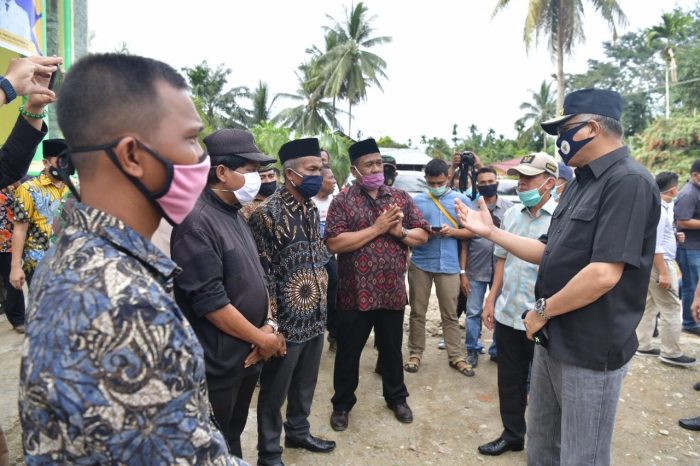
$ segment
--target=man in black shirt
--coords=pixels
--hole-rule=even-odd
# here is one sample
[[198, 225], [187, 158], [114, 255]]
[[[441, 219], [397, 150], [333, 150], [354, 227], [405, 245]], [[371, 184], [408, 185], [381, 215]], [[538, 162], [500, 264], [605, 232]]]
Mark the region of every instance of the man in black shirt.
[[700, 158], [692, 164], [690, 179], [678, 193], [674, 206], [674, 216], [679, 232], [684, 232], [684, 240], [678, 242], [677, 259], [682, 275], [681, 287], [682, 309], [682, 327], [684, 331], [700, 336], [700, 323], [693, 321], [691, 306], [700, 275]]
[[659, 192], [651, 175], [629, 156], [629, 149], [622, 144], [622, 128], [619, 122], [623, 105], [622, 98], [613, 91], [588, 89], [570, 93], [565, 99], [563, 116], [541, 124], [549, 134], [558, 134], [557, 146], [564, 162], [576, 168], [576, 178], [568, 183], [553, 217], [548, 233], [538, 240], [523, 238], [494, 228], [486, 209], [478, 213], [460, 205], [460, 220], [474, 232], [493, 241], [524, 260], [540, 264], [535, 291], [537, 302], [534, 310], [528, 312], [523, 320], [529, 336], [542, 344], [536, 347], [532, 370], [529, 403], [528, 464], [610, 464], [611, 442], [617, 402], [628, 363], [638, 347], [635, 330], [643, 314], [655, 247], [656, 228], [660, 210]]
[[259, 164], [273, 160], [261, 153], [255, 145], [252, 134], [242, 130], [222, 129], [204, 138], [212, 163], [207, 186], [200, 196], [195, 207], [182, 224], [174, 228], [171, 241], [171, 257], [183, 270], [175, 279], [175, 299], [195, 331], [205, 353], [207, 383], [213, 412], [233, 454], [242, 458], [240, 436], [245, 426], [251, 400], [261, 368], [259, 361], [275, 354], [282, 356], [285, 351], [283, 337], [276, 332], [277, 324], [270, 318], [266, 279], [258, 257], [255, 241], [245, 220], [239, 212], [241, 205], [235, 193], [243, 188], [250, 172], [256, 174]]

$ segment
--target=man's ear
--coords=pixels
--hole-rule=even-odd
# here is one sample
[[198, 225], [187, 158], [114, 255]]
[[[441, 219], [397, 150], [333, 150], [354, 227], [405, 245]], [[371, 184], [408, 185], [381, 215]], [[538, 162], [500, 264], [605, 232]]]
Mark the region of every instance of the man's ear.
[[215, 171], [217, 178], [219, 182], [224, 182], [226, 181], [226, 177], [225, 177], [227, 169], [224, 165], [219, 165], [215, 167]]
[[137, 140], [132, 137], [128, 136], [121, 139], [117, 145], [113, 149], [115, 155], [118, 161], [125, 173], [135, 178], [142, 178], [145, 172], [144, 161], [144, 157], [150, 156], [140, 146]]

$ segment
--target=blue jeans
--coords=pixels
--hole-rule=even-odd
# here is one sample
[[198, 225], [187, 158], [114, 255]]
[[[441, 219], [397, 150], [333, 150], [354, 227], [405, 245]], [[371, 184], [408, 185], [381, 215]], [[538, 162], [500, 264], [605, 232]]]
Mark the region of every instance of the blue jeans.
[[681, 287], [682, 310], [683, 320], [682, 325], [684, 329], [700, 328], [700, 324], [695, 322], [692, 317], [691, 306], [700, 274], [700, 250], [691, 250], [678, 248], [676, 258], [682, 274]]
[[[466, 326], [466, 334], [465, 341], [467, 351], [479, 352], [484, 348], [480, 340], [482, 326], [482, 318], [481, 320], [484, 299], [489, 282], [470, 280], [470, 288], [467, 300]], [[489, 351], [490, 356], [496, 356], [496, 352], [495, 335]]]

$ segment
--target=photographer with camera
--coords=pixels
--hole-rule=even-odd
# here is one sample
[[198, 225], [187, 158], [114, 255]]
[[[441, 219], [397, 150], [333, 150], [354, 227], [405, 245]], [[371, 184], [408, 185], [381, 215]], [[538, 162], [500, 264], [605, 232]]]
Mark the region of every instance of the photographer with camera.
[[453, 185], [455, 179], [459, 179], [459, 191], [465, 194], [473, 200], [479, 199], [476, 189], [476, 179], [477, 171], [484, 166], [477, 154], [471, 151], [464, 151], [460, 153], [455, 152], [453, 155], [452, 164], [449, 169], [448, 176]]

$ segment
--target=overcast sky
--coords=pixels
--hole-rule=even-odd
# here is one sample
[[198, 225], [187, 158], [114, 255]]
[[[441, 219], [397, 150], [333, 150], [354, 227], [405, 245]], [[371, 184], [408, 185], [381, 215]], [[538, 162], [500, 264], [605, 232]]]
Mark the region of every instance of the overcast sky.
[[[376, 16], [373, 25], [376, 34], [393, 37], [391, 44], [378, 46], [372, 50], [386, 60], [388, 80], [383, 83], [384, 92], [370, 89], [367, 100], [353, 109], [352, 137], [360, 129], [365, 137], [388, 135], [401, 142], [411, 139], [415, 145], [422, 135], [450, 138], [453, 123], [459, 124], [459, 136], [465, 136], [472, 122], [481, 129], [494, 128], [498, 134], [515, 135], [514, 121], [522, 115], [519, 106], [544, 79], [550, 80], [555, 68], [546, 47], [546, 38], [527, 55], [522, 36], [528, 0], [513, 0], [508, 8], [492, 19], [495, 0], [437, 0], [423, 1], [365, 0], [371, 14]], [[258, 80], [267, 82], [272, 93], [295, 92], [297, 88], [296, 68], [305, 58], [305, 49], [313, 44], [323, 45], [322, 26], [330, 24], [327, 14], [341, 21], [347, 2], [332, 0], [229, 0], [225, 1], [91, 0], [89, 4], [89, 28], [93, 36], [90, 46], [92, 52], [113, 51], [124, 41], [132, 53], [158, 58], [179, 69], [206, 60], [212, 65], [223, 63], [232, 70], [230, 85], [256, 87]], [[586, 40], [565, 63], [565, 72], [584, 72], [588, 59], [603, 59], [601, 42], [613, 38], [605, 23], [586, 8]], [[619, 0], [630, 22], [622, 33], [658, 24], [662, 12], [668, 12], [678, 5], [685, 7], [695, 5], [696, 0]], [[272, 113], [284, 107], [286, 102], [278, 101]], [[340, 122], [347, 128], [347, 117], [343, 116]]]

